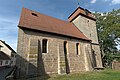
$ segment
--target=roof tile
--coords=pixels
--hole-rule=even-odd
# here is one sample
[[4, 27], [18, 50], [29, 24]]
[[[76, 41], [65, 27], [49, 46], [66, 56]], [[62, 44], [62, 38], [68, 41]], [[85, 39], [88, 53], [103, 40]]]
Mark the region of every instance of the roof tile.
[[82, 39], [87, 40], [91, 40], [89, 39], [75, 26], [71, 23], [67, 21], [65, 21], [55, 18], [45, 15], [42, 14], [25, 8], [23, 8], [22, 11], [19, 24], [19, 25], [17, 26], [31, 29], [38, 30], [48, 32], [59, 34], [73, 37]]

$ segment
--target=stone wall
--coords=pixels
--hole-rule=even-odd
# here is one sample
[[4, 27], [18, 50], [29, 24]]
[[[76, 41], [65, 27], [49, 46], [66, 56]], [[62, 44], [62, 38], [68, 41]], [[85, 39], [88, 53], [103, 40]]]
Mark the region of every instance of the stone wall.
[[73, 24], [85, 35], [87, 35], [85, 36], [92, 40], [92, 43], [98, 43], [98, 40], [96, 26], [96, 21], [90, 19], [82, 16], [80, 14], [74, 21], [73, 19]]
[[25, 77], [27, 73], [27, 68], [28, 66], [26, 65], [30, 64], [28, 62], [28, 53], [29, 55], [28, 50], [29, 50], [28, 46], [30, 43], [30, 42], [26, 40], [28, 40], [23, 30], [22, 29], [18, 29], [18, 40], [17, 49], [16, 62], [17, 67], [16, 76], [19, 77]]
[[120, 62], [116, 61], [113, 61], [112, 64], [112, 69], [116, 70], [120, 70]]
[[72, 23], [84, 34], [85, 34], [85, 36], [92, 40], [92, 50], [94, 51], [91, 51], [95, 53], [93, 53], [93, 57], [96, 57], [94, 58], [94, 62], [93, 66], [96, 67], [102, 68], [103, 66], [102, 67], [101, 53], [98, 41], [97, 33], [96, 26], [96, 21], [90, 19], [82, 16], [80, 14], [75, 20], [74, 19]]
[[93, 55], [95, 58], [95, 62], [93, 63], [95, 63], [94, 67], [103, 68], [102, 63], [101, 54], [99, 45], [96, 45], [92, 44]]
[[[72, 72], [76, 72], [87, 71], [93, 70], [92, 65], [93, 63], [91, 51], [91, 46], [90, 42], [85, 41], [71, 38], [60, 36], [55, 35], [46, 33], [31, 31], [32, 30], [27, 30], [19, 29], [18, 44], [18, 58], [17, 62], [19, 70], [20, 70], [19, 75], [19, 77], [21, 73], [21, 76], [23, 71], [26, 75], [34, 75], [51, 74], [56, 73], [60, 74], [64, 74]], [[48, 53], [42, 53], [41, 48], [42, 50], [42, 45], [41, 47], [42, 41], [43, 39], [47, 39], [48, 41]], [[64, 53], [64, 41], [67, 41], [68, 45], [68, 52], [66, 56]], [[80, 45], [80, 53], [81, 54], [77, 55], [76, 47], [76, 43], [79, 43]], [[22, 69], [22, 73], [21, 71]]]

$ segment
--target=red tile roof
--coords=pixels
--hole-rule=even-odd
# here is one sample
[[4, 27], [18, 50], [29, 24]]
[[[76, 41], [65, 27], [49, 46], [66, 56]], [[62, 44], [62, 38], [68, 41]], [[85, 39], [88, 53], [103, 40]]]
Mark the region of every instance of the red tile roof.
[[55, 18], [45, 15], [39, 13], [25, 8], [23, 8], [22, 11], [19, 24], [18, 26], [20, 27], [27, 28], [35, 30], [43, 31], [47, 32], [54, 33], [62, 35], [64, 35], [77, 38], [87, 40], [91, 40], [89, 39], [75, 26], [71, 23], [66, 21], [65, 21]]
[[[80, 7], [79, 7], [68, 17], [68, 21], [71, 22], [79, 15], [80, 15], [84, 16], [93, 20], [97, 20], [96, 19], [92, 14], [91, 12], [86, 9], [84, 9]], [[87, 13], [87, 14], [86, 15], [86, 13]]]

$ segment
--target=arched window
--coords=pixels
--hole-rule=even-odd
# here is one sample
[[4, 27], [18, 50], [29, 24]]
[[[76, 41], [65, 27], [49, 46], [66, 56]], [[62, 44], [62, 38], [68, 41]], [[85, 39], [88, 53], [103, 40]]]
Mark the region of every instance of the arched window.
[[76, 54], [79, 55], [80, 55], [80, 44], [78, 43], [76, 43]]
[[47, 39], [43, 39], [42, 42], [42, 53], [48, 53], [48, 43]]

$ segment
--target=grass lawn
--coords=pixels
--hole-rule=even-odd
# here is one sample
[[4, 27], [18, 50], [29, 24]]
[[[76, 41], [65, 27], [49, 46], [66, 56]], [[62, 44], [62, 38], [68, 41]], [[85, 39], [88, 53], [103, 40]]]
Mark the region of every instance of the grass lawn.
[[47, 78], [41, 78], [43, 79], [39, 78], [35, 79], [38, 80], [120, 80], [120, 71], [106, 70], [102, 70], [104, 71], [99, 71], [87, 72], [83, 72], [74, 74], [62, 75], [53, 75], [52, 77], [45, 79]]

